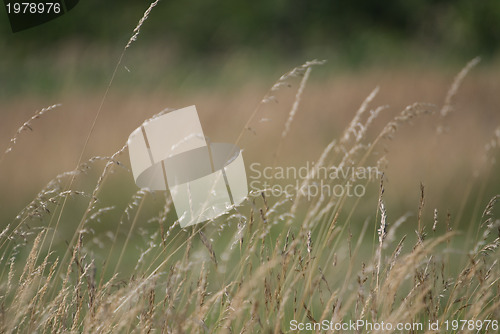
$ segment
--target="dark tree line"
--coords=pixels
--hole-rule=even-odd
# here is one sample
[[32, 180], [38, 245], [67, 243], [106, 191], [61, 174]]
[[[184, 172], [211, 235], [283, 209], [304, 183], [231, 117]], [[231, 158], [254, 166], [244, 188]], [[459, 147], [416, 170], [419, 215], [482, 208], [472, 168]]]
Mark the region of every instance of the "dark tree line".
[[[204, 55], [229, 51], [241, 48], [268, 49], [286, 54], [293, 54], [305, 48], [318, 47], [329, 47], [343, 50], [355, 47], [371, 40], [387, 40], [393, 43], [414, 43], [428, 47], [475, 54], [491, 55], [496, 53], [500, 46], [500, 0], [387, 0], [383, 1], [365, 0], [340, 1], [336, 0], [213, 0], [162, 0], [154, 10], [144, 27], [140, 38], [146, 42], [169, 44], [180, 53]], [[32, 47], [45, 48], [70, 40], [86, 43], [121, 43], [129, 37], [132, 29], [150, 2], [133, 0], [82, 0], [72, 11], [60, 18], [43, 26], [15, 34], [11, 34], [5, 14], [0, 27], [0, 47], [28, 48]]]

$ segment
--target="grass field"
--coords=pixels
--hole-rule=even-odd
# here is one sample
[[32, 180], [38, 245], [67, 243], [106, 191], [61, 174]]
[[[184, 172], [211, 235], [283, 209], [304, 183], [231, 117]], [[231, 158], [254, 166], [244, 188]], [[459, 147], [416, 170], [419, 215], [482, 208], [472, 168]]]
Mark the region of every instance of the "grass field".
[[[145, 63], [125, 56], [107, 90], [114, 64], [112, 55], [94, 67], [92, 55], [63, 50], [72, 56], [38, 73], [39, 82], [6, 94], [0, 117], [0, 202], [2, 227], [0, 235], [0, 331], [7, 333], [290, 333], [294, 332], [359, 333], [497, 333], [500, 319], [500, 266], [498, 262], [500, 239], [498, 153], [500, 145], [499, 63], [473, 60], [462, 70], [454, 65], [422, 64], [368, 67], [356, 70], [341, 69], [331, 64], [306, 63], [292, 70], [277, 66], [271, 69], [235, 57], [218, 71], [193, 69], [184, 73], [162, 80], [161, 55]], [[308, 164], [328, 168], [378, 167], [377, 179], [323, 179], [330, 186], [354, 183], [364, 186], [363, 196], [270, 196], [268, 189], [253, 189], [242, 205], [214, 220], [184, 229], [180, 228], [169, 194], [136, 188], [131, 173], [126, 142], [129, 134], [146, 119], [168, 108], [178, 108], [196, 104], [204, 131], [214, 141], [237, 143], [242, 148], [249, 179], [253, 176], [250, 165], [299, 168]], [[304, 186], [315, 186], [318, 180], [309, 175], [298, 179], [274, 180], [275, 184], [298, 181]], [[86, 84], [81, 63], [99, 74]], [[52, 89], [45, 82], [66, 73]]]

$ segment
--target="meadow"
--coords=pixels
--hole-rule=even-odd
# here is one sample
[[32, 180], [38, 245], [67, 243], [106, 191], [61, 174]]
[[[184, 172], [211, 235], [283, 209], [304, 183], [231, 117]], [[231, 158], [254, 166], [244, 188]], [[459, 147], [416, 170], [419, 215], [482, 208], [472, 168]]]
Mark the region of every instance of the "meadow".
[[[134, 35], [120, 57], [81, 53], [76, 49], [64, 49], [58, 66], [38, 73], [42, 83], [26, 90], [48, 87], [46, 79], [65, 73], [51, 91], [23, 96], [13, 94], [3, 100], [0, 130], [1, 209], [0, 258], [0, 331], [7, 333], [305, 333], [497, 333], [500, 319], [500, 226], [498, 161], [500, 142], [498, 62], [473, 59], [463, 68], [439, 64], [399, 65], [346, 71], [321, 60], [312, 60], [291, 69], [282, 64], [259, 71], [245, 59], [236, 58], [217, 69], [193, 70], [179, 82], [157, 74], [167, 72], [160, 52], [134, 49]], [[132, 179], [126, 142], [128, 135], [146, 119], [158, 113], [195, 104], [205, 132], [214, 141], [232, 142], [242, 148], [248, 176], [252, 176], [249, 165], [299, 167], [309, 164], [331, 168], [377, 167], [377, 179], [323, 179], [331, 186], [357, 182], [366, 189], [362, 196], [306, 196], [299, 194], [273, 196], [265, 189], [253, 189], [243, 204], [215, 220], [181, 229], [169, 193], [137, 189]], [[85, 72], [104, 76], [101, 82], [85, 85]], [[304, 186], [314, 186], [318, 180], [311, 174], [297, 180]]]

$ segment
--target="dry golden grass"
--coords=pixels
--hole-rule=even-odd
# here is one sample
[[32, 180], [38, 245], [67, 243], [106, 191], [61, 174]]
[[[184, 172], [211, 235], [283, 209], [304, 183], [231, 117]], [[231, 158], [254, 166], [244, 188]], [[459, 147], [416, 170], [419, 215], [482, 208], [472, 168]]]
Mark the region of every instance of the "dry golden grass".
[[[473, 186], [457, 209], [470, 210], [467, 201], [477, 201], [483, 209], [469, 215], [471, 228], [465, 237], [461, 234], [458, 213], [429, 199], [428, 194], [443, 184], [428, 183], [408, 193], [409, 184], [387, 187], [392, 181], [390, 168], [383, 169], [391, 150], [399, 144], [414, 153], [430, 142], [405, 139], [400, 131], [408, 131], [410, 122], [419, 122], [421, 117], [435, 117], [426, 136], [449, 124], [438, 111], [451, 109], [451, 99], [444, 99], [444, 108], [424, 103], [411, 104], [376, 131], [372, 131], [385, 108], [372, 107], [377, 93], [376, 89], [360, 107], [344, 131], [330, 134], [331, 141], [315, 160], [317, 166], [361, 166], [376, 162], [384, 172], [379, 185], [368, 185], [373, 191], [363, 198], [335, 197], [318, 197], [308, 200], [303, 196], [272, 198], [256, 193], [234, 212], [206, 223], [182, 230], [177, 225], [170, 200], [161, 194], [140, 190], [132, 194], [127, 204], [112, 192], [134, 189], [119, 183], [127, 182], [126, 146], [108, 157], [93, 157], [71, 172], [60, 175], [46, 186], [36, 197], [0, 234], [2, 257], [0, 326], [3, 332], [80, 332], [91, 333], [154, 332], [179, 333], [292, 332], [291, 320], [312, 325], [363, 320], [373, 323], [423, 323], [451, 320], [498, 320], [500, 307], [498, 249], [500, 242], [500, 221], [495, 214], [497, 197], [487, 198], [490, 188]], [[236, 140], [241, 146], [265, 135], [267, 128], [258, 128], [262, 115], [276, 108], [273, 96], [289, 109], [274, 120], [273, 131], [283, 142], [274, 140], [271, 159], [281, 158], [296, 125], [309, 126], [298, 111], [308, 96], [293, 92], [290, 105], [279, 89], [269, 91], [251, 114]], [[500, 138], [498, 129], [490, 133], [476, 180], [498, 185], [494, 169]], [[388, 196], [395, 191], [400, 196], [416, 197], [413, 214], [396, 218], [397, 204]], [[312, 63], [291, 71], [293, 76], [280, 79], [303, 92]], [[451, 164], [443, 166], [441, 172], [457, 173]], [[102, 140], [112, 138], [96, 129], [96, 137]], [[129, 131], [129, 126], [114, 122], [121, 131]], [[21, 144], [3, 158], [8, 161]], [[412, 177], [411, 171], [404, 171], [407, 178]], [[492, 327], [481, 332], [497, 332]], [[100, 160], [106, 161], [99, 173]], [[462, 332], [477, 332], [467, 327]], [[262, 148], [255, 156], [266, 153]], [[281, 118], [281, 131], [276, 130]], [[422, 332], [434, 332], [426, 328]]]
[[[485, 323], [500, 320], [500, 266], [498, 262], [500, 234], [497, 163], [500, 136], [493, 71], [480, 70], [460, 86], [463, 76], [475, 65], [473, 60], [457, 78], [433, 72], [391, 71], [307, 82], [322, 67], [311, 61], [283, 75], [268, 91], [251, 82], [236, 93], [215, 92], [217, 87], [187, 97], [156, 93], [140, 96], [124, 96], [108, 91], [100, 98], [65, 96], [61, 106], [46, 114], [43, 108], [32, 117], [19, 113], [40, 101], [12, 101], [2, 129], [11, 126], [14, 137], [2, 134], [7, 153], [1, 157], [2, 182], [3, 228], [0, 237], [0, 333], [282, 333], [295, 332], [291, 320], [311, 325], [365, 320], [370, 323], [422, 324], [423, 329], [405, 332], [426, 333], [445, 332], [445, 321], [471, 320], [458, 330], [447, 331], [474, 332], [497, 333], [499, 323]], [[170, 199], [165, 194], [136, 189], [128, 169], [125, 141], [129, 133], [146, 118], [164, 109], [166, 100], [171, 108], [196, 103], [207, 134], [234, 141], [245, 150], [245, 162], [288, 165], [314, 161], [316, 166], [377, 166], [381, 172], [376, 183], [366, 182], [367, 193], [364, 197], [318, 196], [308, 199], [304, 195], [271, 197], [255, 190], [242, 205], [220, 218], [181, 230]], [[152, 3], [125, 49], [135, 40]], [[358, 333], [396, 332], [358, 328]], [[427, 325], [437, 321], [442, 325], [437, 332]], [[315, 183], [313, 176], [301, 180], [305, 186]], [[325, 180], [345, 185], [351, 180]], [[328, 328], [322, 332], [352, 332]], [[25, 129], [38, 130], [25, 135]]]

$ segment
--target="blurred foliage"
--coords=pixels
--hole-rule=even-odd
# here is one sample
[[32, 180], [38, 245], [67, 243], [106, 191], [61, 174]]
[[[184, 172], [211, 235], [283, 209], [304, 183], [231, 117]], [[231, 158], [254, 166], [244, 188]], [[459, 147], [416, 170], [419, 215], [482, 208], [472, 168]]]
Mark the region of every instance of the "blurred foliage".
[[[464, 60], [479, 54], [487, 58], [496, 54], [500, 46], [500, 0], [390, 0], [381, 2], [366, 0], [340, 1], [336, 0], [263, 0], [245, 1], [223, 0], [216, 1], [196, 0], [177, 1], [162, 0], [153, 11], [143, 28], [139, 37], [142, 42], [164, 45], [181, 57], [207, 57], [244, 50], [255, 52], [263, 51], [287, 57], [303, 56], [306, 50], [314, 50], [320, 57], [323, 51], [330, 50], [362, 61], [377, 49], [392, 48], [409, 53], [423, 49], [432, 54], [457, 55]], [[86, 44], [121, 45], [130, 37], [133, 28], [151, 1], [82, 1], [69, 13], [47, 24], [12, 35], [6, 19], [0, 26], [0, 48], [9, 48], [9, 54], [14, 57], [54, 47], [68, 41]]]

